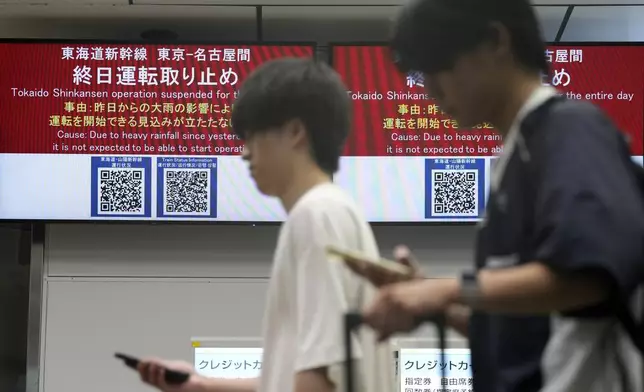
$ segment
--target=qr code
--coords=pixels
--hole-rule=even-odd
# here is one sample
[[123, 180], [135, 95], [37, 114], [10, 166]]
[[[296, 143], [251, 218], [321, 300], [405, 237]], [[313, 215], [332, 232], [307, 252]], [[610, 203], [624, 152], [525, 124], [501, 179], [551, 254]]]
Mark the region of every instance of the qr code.
[[446, 216], [451, 215], [465, 217], [470, 216], [475, 218], [478, 214], [478, 170], [432, 170], [432, 210], [434, 216]]
[[144, 212], [144, 173], [143, 169], [127, 168], [99, 168], [99, 192], [98, 196], [100, 209], [100, 214], [140, 214]]
[[164, 214], [210, 215], [211, 187], [210, 170], [180, 169], [165, 169], [164, 174]]

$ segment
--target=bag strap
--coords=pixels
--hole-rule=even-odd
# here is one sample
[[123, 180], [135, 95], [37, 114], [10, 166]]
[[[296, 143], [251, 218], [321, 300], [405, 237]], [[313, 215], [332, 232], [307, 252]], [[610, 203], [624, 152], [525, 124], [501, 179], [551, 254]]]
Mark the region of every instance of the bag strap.
[[[639, 309], [640, 317], [638, 322], [632, 310], [629, 306], [630, 301], [628, 299], [618, 298], [614, 302], [615, 312], [615, 316], [629, 336], [633, 343], [643, 356], [644, 354], [644, 300], [640, 305], [641, 309]], [[526, 143], [531, 139], [540, 127], [542, 122], [554, 109], [560, 109], [565, 105], [576, 104], [576, 102], [572, 102], [562, 96], [557, 95], [549, 99], [527, 117], [522, 126], [522, 135]], [[620, 147], [625, 163], [632, 171], [642, 193], [642, 201], [644, 204], [644, 169], [635, 163], [631, 158], [629, 147], [626, 137], [622, 137]], [[530, 170], [534, 175], [535, 170], [533, 166]], [[620, 132], [616, 128], [615, 132]]]
[[[640, 292], [636, 292], [636, 296], [638, 295], [643, 298], [635, 298], [640, 300], [636, 305], [640, 307], [639, 312], [639, 323], [629, 305], [629, 300], [618, 300], [616, 306], [616, 316], [642, 355], [644, 355], [644, 291]], [[643, 204], [644, 202], [644, 168], [635, 163], [631, 158], [628, 141], [625, 135], [620, 144], [623, 156], [626, 161], [627, 166], [631, 168], [641, 194]]]

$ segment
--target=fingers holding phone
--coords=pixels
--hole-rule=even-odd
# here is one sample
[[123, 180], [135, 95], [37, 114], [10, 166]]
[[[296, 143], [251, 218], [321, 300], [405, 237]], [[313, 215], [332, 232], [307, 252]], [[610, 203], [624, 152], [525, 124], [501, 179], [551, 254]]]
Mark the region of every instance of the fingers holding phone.
[[[164, 392], [189, 392], [196, 391], [196, 377], [189, 363], [178, 361], [164, 361], [153, 358], [140, 360], [136, 368], [142, 381], [147, 384], [152, 386]], [[166, 374], [170, 370], [174, 370], [185, 374], [189, 374], [189, 378], [184, 383], [168, 383], [168, 379]]]
[[355, 273], [370, 281], [374, 286], [379, 287], [389, 284], [413, 279], [415, 275], [416, 271], [405, 264], [384, 259], [375, 260], [366, 255], [330, 246], [326, 248], [329, 254], [338, 258], [343, 261], [346, 266]]
[[394, 260], [399, 263], [408, 267], [413, 270], [413, 275], [417, 278], [424, 278], [420, 265], [417, 261], [409, 248], [405, 245], [399, 245], [394, 248], [393, 253]]

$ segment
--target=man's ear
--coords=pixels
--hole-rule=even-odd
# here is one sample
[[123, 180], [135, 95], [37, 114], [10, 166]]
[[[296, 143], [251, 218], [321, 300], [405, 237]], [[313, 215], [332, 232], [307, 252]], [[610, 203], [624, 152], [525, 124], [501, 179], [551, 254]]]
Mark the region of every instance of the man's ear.
[[512, 53], [512, 40], [511, 35], [507, 27], [500, 23], [496, 22], [492, 22], [488, 27], [489, 27], [487, 40], [488, 48], [497, 54], [498, 56], [505, 57]]
[[299, 146], [308, 146], [308, 137], [305, 126], [300, 119], [293, 119], [284, 125], [284, 130], [290, 142], [294, 147]]

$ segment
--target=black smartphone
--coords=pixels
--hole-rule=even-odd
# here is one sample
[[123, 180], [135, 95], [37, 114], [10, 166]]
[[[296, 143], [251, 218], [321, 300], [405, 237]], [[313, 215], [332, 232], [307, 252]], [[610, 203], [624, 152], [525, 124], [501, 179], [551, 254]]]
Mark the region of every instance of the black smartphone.
[[[190, 374], [183, 372], [167, 369], [166, 369], [164, 374], [164, 378], [166, 383], [172, 385], [179, 385], [184, 383], [190, 378]], [[135, 370], [137, 370], [138, 365], [140, 360], [134, 357], [125, 354], [119, 353], [115, 353], [115, 357], [122, 360], [125, 364], [127, 366]]]

